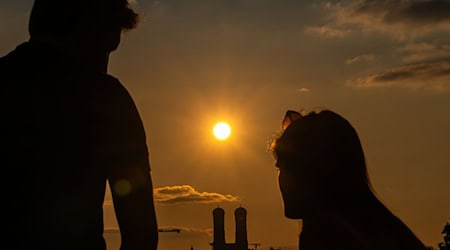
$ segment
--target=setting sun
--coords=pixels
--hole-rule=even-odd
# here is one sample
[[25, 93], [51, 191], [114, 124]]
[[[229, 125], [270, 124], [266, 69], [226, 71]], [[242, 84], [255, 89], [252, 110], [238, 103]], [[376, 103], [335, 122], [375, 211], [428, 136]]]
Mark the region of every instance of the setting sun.
[[215, 137], [219, 140], [225, 140], [229, 137], [231, 133], [231, 129], [228, 123], [224, 122], [219, 122], [214, 126], [213, 133]]

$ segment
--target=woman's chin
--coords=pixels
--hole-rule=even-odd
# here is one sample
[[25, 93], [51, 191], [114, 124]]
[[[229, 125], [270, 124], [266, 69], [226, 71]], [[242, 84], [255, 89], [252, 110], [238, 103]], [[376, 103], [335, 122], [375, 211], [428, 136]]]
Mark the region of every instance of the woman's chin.
[[302, 218], [302, 214], [301, 213], [299, 210], [290, 210], [285, 208], [285, 217], [289, 218], [290, 219], [300, 219]]

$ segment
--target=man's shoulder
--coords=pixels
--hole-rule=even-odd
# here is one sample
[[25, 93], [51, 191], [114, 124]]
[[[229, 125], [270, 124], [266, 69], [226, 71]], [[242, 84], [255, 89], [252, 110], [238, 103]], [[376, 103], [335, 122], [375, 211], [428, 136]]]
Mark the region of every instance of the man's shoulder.
[[104, 87], [109, 89], [109, 93], [114, 94], [115, 97], [127, 99], [131, 101], [132, 100], [131, 96], [129, 92], [122, 82], [116, 77], [109, 74], [101, 74], [100, 77], [103, 78], [99, 81], [106, 85]]
[[17, 48], [10, 51], [5, 54], [3, 54], [0, 58], [0, 70], [5, 71], [8, 66], [11, 66], [14, 61], [17, 61], [18, 56], [19, 56], [17, 52]]
[[[2, 75], [9, 74], [16, 76], [20, 76], [23, 78], [27, 78], [27, 75], [31, 72], [47, 72], [43, 70], [46, 66], [52, 62], [56, 65], [63, 65], [53, 58], [52, 55], [43, 53], [29, 42], [23, 42], [5, 54], [0, 57], [0, 70], [2, 71]], [[54, 73], [58, 70], [53, 69], [52, 71], [47, 71]]]
[[119, 91], [126, 91], [126, 90], [122, 83], [119, 79], [112, 75], [103, 73], [100, 73], [98, 76], [102, 78], [102, 82], [103, 81], [111, 87], [115, 88]]
[[19, 46], [3, 55], [0, 58], [0, 74], [1, 86], [4, 87], [10, 83], [18, 82], [17, 81], [18, 78], [25, 78], [29, 75], [26, 71], [27, 64], [29, 60], [27, 60], [26, 56], [19, 51], [20, 44]]

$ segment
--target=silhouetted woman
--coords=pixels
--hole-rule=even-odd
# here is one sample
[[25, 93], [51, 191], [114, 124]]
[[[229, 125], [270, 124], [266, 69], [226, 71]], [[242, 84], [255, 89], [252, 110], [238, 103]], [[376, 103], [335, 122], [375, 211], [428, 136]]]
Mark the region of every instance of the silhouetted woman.
[[302, 219], [303, 226], [299, 241], [299, 250], [323, 249], [344, 250], [424, 250], [425, 246], [410, 230], [401, 220], [394, 215], [378, 200], [371, 187], [367, 174], [364, 155], [361, 144], [356, 132], [346, 119], [331, 111], [326, 110], [318, 113], [312, 112], [303, 116], [299, 113], [294, 111], [287, 111], [283, 124], [284, 133], [271, 145], [277, 161], [276, 165], [279, 169], [279, 184], [283, 199], [285, 212], [285, 216], [292, 219]]

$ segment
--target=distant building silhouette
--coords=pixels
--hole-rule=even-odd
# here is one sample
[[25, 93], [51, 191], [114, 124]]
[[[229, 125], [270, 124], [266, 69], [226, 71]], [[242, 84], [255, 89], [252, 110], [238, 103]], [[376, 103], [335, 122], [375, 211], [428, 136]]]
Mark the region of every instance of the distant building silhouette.
[[240, 207], [235, 210], [235, 243], [226, 243], [225, 239], [224, 218], [225, 213], [224, 209], [218, 207], [213, 210], [213, 238], [214, 236], [213, 242], [209, 244], [211, 245], [213, 250], [248, 250], [247, 230], [246, 223], [247, 212], [245, 208]]
[[218, 207], [213, 210], [213, 225], [214, 223], [213, 230], [213, 236], [214, 234], [213, 243], [211, 243], [211, 244], [215, 250], [222, 250], [221, 246], [225, 246], [225, 241], [224, 220], [224, 216], [225, 212], [222, 208]]

